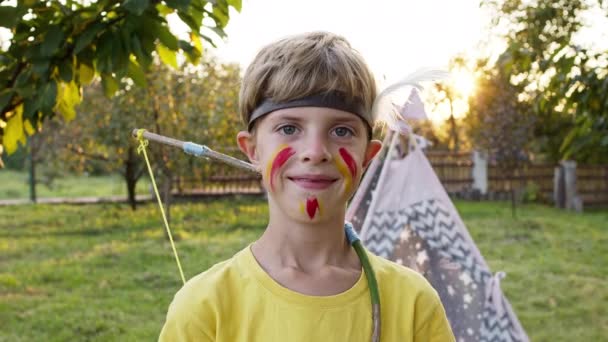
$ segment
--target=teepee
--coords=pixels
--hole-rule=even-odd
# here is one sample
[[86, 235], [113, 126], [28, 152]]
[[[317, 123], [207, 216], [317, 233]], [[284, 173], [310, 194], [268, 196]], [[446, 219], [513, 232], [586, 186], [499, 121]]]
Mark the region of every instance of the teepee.
[[416, 140], [417, 136], [410, 134], [408, 151], [406, 155], [399, 134], [391, 131], [386, 137], [382, 156], [372, 162], [348, 208], [347, 219], [352, 222], [367, 249], [376, 254], [416, 270], [425, 276], [439, 293], [457, 341], [518, 341], [527, 342], [528, 338], [510, 305], [500, 289], [500, 281], [505, 275], [501, 271], [493, 275], [430, 164]]

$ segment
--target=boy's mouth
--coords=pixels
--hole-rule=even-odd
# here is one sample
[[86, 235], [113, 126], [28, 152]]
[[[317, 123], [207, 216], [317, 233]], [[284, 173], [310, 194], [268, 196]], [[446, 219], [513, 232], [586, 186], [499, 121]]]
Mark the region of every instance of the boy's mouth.
[[327, 188], [331, 186], [334, 182], [338, 180], [337, 178], [330, 177], [322, 175], [303, 175], [299, 176], [292, 176], [287, 178], [293, 182], [297, 185], [305, 189], [310, 190], [322, 190]]

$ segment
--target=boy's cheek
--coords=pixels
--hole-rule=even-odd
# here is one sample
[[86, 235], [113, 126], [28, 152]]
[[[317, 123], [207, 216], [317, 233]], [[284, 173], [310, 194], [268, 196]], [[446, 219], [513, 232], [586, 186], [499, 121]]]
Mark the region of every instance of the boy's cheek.
[[284, 144], [275, 149], [275, 150], [268, 159], [263, 170], [263, 174], [265, 179], [265, 183], [268, 185], [270, 190], [274, 192], [274, 181], [277, 175], [284, 166], [295, 154], [295, 150], [290, 146]]

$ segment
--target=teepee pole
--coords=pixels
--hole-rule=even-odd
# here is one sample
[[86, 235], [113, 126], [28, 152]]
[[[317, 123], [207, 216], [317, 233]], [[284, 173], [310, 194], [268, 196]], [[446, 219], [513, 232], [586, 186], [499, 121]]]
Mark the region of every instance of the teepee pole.
[[387, 154], [384, 160], [385, 165], [383, 167], [381, 172], [369, 207], [363, 224], [360, 233], [361, 239], [364, 243], [367, 239], [367, 231], [372, 220], [374, 211], [378, 201], [379, 197], [381, 197], [379, 191], [383, 186], [386, 180], [387, 174], [389, 167], [388, 163], [389, 163], [391, 159], [396, 145], [398, 141], [399, 135], [397, 132], [394, 132], [389, 147]]
[[383, 140], [382, 146], [382, 150], [369, 166], [355, 194], [349, 203], [345, 217], [346, 222], [351, 222], [362, 201], [369, 186], [370, 186], [377, 168], [381, 166], [382, 162], [382, 152], [388, 148], [388, 144], [391, 138], [394, 131], [390, 130], [385, 136]]

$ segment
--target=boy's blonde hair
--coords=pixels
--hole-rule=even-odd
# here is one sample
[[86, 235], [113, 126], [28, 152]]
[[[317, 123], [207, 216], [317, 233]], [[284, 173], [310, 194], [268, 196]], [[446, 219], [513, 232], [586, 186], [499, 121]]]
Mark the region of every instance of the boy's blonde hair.
[[357, 101], [364, 107], [369, 124], [373, 125], [371, 114], [373, 102], [377, 94], [376, 84], [372, 73], [360, 54], [354, 50], [346, 39], [338, 35], [326, 32], [313, 32], [292, 36], [279, 40], [262, 48], [247, 69], [244, 75], [239, 96], [239, 110], [243, 122], [248, 126], [251, 113], [266, 99], [279, 103], [293, 100], [311, 95], [334, 92], [339, 92], [345, 95], [347, 101]]

